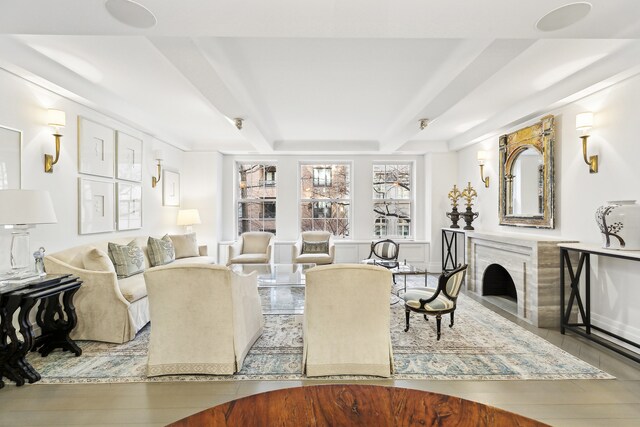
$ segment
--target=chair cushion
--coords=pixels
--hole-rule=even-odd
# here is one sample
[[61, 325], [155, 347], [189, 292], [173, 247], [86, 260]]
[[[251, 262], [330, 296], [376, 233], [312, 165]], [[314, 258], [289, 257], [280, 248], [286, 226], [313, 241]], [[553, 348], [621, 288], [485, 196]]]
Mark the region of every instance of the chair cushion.
[[148, 254], [151, 266], [157, 266], [167, 264], [175, 260], [175, 250], [171, 239], [168, 234], [159, 239], [158, 239], [149, 236], [147, 246]]
[[258, 263], [267, 263], [269, 262], [266, 256], [266, 254], [262, 253], [246, 253], [237, 256], [228, 261], [231, 264]]
[[116, 272], [119, 278], [128, 277], [144, 271], [145, 266], [143, 250], [138, 246], [136, 244], [135, 239], [127, 245], [121, 245], [110, 242], [108, 244], [108, 251], [109, 257], [113, 263]]
[[300, 254], [295, 258], [294, 263], [305, 263], [326, 264], [332, 264], [332, 257], [328, 254]]
[[329, 254], [329, 240], [326, 241], [303, 241], [302, 246], [301, 254]]
[[397, 245], [393, 243], [389, 242], [382, 242], [374, 245], [374, 254], [379, 257], [383, 259], [392, 259], [396, 258], [397, 254]]
[[195, 257], [199, 256], [199, 251], [196, 238], [196, 233], [188, 233], [190, 234], [176, 235], [171, 235], [169, 236], [172, 241], [174, 247], [175, 253], [175, 259], [190, 257]]
[[143, 274], [138, 274], [130, 277], [124, 278], [118, 280], [118, 285], [123, 296], [128, 302], [132, 303], [141, 299], [147, 296], [147, 291]]
[[216, 261], [214, 257], [206, 256], [200, 256], [198, 257], [194, 257], [184, 258], [176, 260], [171, 263], [176, 265], [183, 264], [216, 264]]
[[[420, 299], [427, 299], [433, 296], [436, 290], [428, 288], [409, 288], [406, 293], [402, 296], [406, 305], [412, 308], [419, 309], [420, 307]], [[448, 298], [441, 294], [436, 297], [436, 299], [426, 304], [424, 308], [425, 312], [435, 312], [447, 310], [454, 308], [454, 302]]]
[[271, 233], [261, 232], [257, 232], [253, 233], [244, 233], [242, 236], [242, 254], [251, 254], [266, 253], [269, 242], [273, 235]]
[[95, 271], [100, 271], [115, 272], [115, 268], [114, 265], [107, 254], [100, 250], [94, 247], [83, 253], [83, 265], [85, 269]]

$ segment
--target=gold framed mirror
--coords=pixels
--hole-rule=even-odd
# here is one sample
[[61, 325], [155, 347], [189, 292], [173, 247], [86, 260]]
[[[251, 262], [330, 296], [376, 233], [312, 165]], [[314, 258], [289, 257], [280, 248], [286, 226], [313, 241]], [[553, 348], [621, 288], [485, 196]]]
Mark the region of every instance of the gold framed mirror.
[[541, 228], [554, 228], [554, 159], [555, 125], [554, 116], [549, 115], [544, 117], [538, 122], [530, 126], [500, 137], [499, 144], [499, 166], [500, 170], [499, 201], [499, 225]]

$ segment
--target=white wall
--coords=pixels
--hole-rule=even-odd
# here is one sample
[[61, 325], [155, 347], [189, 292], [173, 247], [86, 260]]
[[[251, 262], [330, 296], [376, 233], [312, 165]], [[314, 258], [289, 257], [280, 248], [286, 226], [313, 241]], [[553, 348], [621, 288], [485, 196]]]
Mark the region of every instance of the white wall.
[[[479, 196], [475, 208], [481, 214], [474, 224], [477, 230], [525, 233], [556, 236], [568, 239], [575, 239], [585, 243], [600, 243], [600, 233], [594, 219], [595, 210], [607, 200], [640, 199], [640, 169], [637, 165], [640, 154], [640, 146], [637, 135], [638, 112], [640, 108], [640, 77], [636, 76], [558, 110], [548, 112], [556, 116], [555, 184], [556, 194], [556, 228], [552, 230], [543, 230], [498, 226], [498, 138], [488, 139], [458, 152], [458, 182], [461, 186], [469, 180], [478, 191]], [[613, 330], [640, 343], [640, 306], [635, 302], [640, 300], [640, 262], [625, 262], [604, 258], [592, 258], [592, 310], [594, 322], [604, 323]], [[595, 125], [589, 138], [588, 155], [599, 154], [600, 172], [592, 175], [583, 160], [581, 142], [575, 128], [575, 115], [584, 111], [593, 111], [595, 115]], [[485, 167], [485, 175], [491, 176], [491, 188], [485, 189], [480, 180], [476, 154], [480, 149], [491, 153]], [[524, 123], [509, 132], [530, 124]]]
[[[157, 171], [152, 153], [157, 149], [165, 150], [165, 167], [183, 171], [183, 153], [151, 136], [96, 112], [75, 102], [68, 100], [0, 69], [0, 124], [23, 131], [22, 160], [22, 189], [45, 189], [51, 193], [58, 221], [55, 225], [41, 225], [31, 230], [31, 243], [32, 251], [43, 245], [49, 253], [72, 246], [107, 239], [111, 236], [123, 237], [150, 234], [160, 236], [164, 233], [180, 231], [175, 224], [178, 207], [162, 207], [162, 186], [151, 189], [151, 176]], [[78, 174], [77, 125], [78, 115], [127, 133], [143, 140], [143, 226], [142, 230], [88, 235], [78, 235], [78, 177], [84, 176]], [[51, 128], [46, 125], [46, 111], [49, 107], [65, 111], [67, 124], [63, 131], [60, 159], [51, 175], [43, 171], [43, 154], [54, 152], [54, 139]], [[7, 240], [7, 230], [1, 230], [0, 247], [5, 248]], [[184, 191], [185, 185], [184, 178], [181, 185]]]

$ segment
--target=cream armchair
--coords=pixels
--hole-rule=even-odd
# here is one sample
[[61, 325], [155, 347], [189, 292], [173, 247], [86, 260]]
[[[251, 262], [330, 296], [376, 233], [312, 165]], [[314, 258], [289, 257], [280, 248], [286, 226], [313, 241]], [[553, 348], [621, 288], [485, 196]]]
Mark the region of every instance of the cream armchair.
[[389, 377], [393, 371], [393, 358], [390, 331], [390, 298], [392, 279], [391, 271], [383, 267], [359, 264], [338, 264], [329, 266], [320, 266], [309, 269], [306, 274], [306, 290], [303, 329], [303, 372], [310, 376], [341, 375], [372, 375]]
[[223, 266], [197, 264], [165, 265], [144, 272], [148, 293], [151, 323], [151, 333], [148, 352], [147, 376], [183, 374], [200, 374], [227, 375], [239, 371], [250, 348], [263, 331], [264, 323], [258, 290], [256, 273], [240, 275]]
[[275, 237], [272, 233], [266, 232], [246, 232], [241, 234], [238, 240], [228, 248], [228, 258], [227, 265], [236, 264], [269, 264], [273, 263], [273, 257], [274, 253], [273, 248]]
[[[333, 263], [335, 255], [335, 247], [332, 234], [324, 231], [307, 231], [301, 233], [297, 241], [292, 247], [292, 263], [314, 263], [320, 265]], [[327, 245], [322, 244], [327, 241]]]

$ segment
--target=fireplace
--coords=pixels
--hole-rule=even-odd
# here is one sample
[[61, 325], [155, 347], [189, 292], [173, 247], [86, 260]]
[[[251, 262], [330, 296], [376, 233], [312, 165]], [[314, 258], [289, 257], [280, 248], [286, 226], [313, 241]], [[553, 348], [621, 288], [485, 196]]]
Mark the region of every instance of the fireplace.
[[466, 285], [468, 291], [475, 293], [491, 303], [512, 313], [522, 320], [539, 327], [556, 327], [559, 323], [560, 314], [559, 267], [559, 249], [557, 244], [569, 240], [545, 236], [510, 233], [492, 233], [475, 231], [466, 233], [466, 246], [468, 267]]
[[514, 282], [507, 270], [499, 264], [490, 264], [485, 270], [483, 275], [482, 292], [482, 296], [497, 296], [506, 297], [516, 302], [517, 302], [517, 292]]

